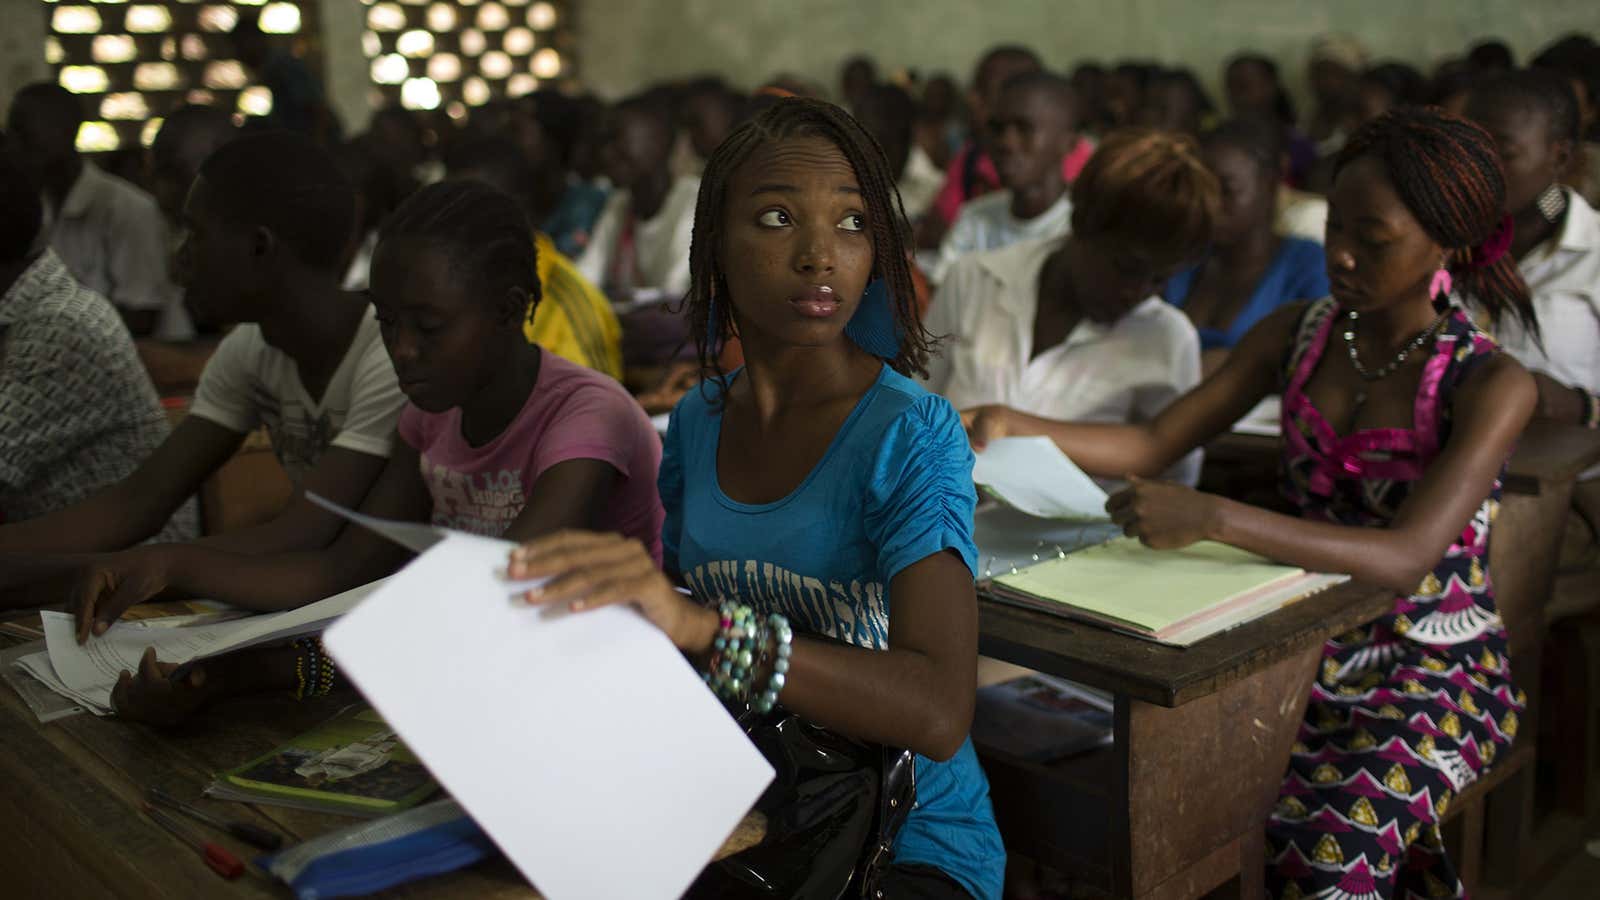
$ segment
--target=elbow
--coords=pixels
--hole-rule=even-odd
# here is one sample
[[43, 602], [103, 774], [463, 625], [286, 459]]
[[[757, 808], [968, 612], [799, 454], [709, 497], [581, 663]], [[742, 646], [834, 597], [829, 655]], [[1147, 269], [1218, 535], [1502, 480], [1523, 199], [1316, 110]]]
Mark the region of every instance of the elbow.
[[1423, 579], [1429, 574], [1443, 552], [1429, 556], [1415, 551], [1416, 542], [1400, 539], [1397, 535], [1396, 547], [1378, 571], [1373, 572], [1374, 580], [1381, 586], [1395, 591], [1399, 594], [1408, 596], [1416, 592]]
[[971, 726], [975, 696], [969, 691], [964, 703], [944, 704], [945, 708], [929, 716], [923, 733], [915, 743], [906, 748], [936, 762], [943, 762], [953, 758], [966, 742]]

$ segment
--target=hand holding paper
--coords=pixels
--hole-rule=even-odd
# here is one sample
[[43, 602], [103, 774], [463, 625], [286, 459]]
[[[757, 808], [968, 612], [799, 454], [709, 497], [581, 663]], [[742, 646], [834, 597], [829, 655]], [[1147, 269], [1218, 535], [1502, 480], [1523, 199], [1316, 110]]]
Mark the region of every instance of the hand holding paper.
[[1106, 493], [1046, 436], [1000, 438], [992, 441], [977, 455], [973, 473], [974, 481], [1010, 506], [1040, 518], [1080, 521], [1105, 521]]

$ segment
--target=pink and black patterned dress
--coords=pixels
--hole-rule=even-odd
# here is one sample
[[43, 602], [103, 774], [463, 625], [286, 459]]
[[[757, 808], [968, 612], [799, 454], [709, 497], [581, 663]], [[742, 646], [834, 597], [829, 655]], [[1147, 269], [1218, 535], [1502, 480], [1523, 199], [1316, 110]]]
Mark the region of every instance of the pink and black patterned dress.
[[[1495, 605], [1488, 569], [1490, 527], [1501, 504], [1499, 479], [1476, 513], [1413, 595], [1397, 598], [1392, 613], [1328, 642], [1275, 810], [1268, 822], [1270, 893], [1278, 898], [1316, 898], [1463, 897], [1458, 875], [1442, 849], [1439, 820], [1456, 794], [1479, 777], [1515, 736], [1526, 697], [1511, 683], [1506, 633]], [[1450, 436], [1452, 394], [1499, 347], [1458, 308], [1439, 329], [1416, 396], [1412, 429], [1366, 429], [1341, 437], [1330, 427], [1303, 391], [1343, 317], [1335, 301], [1326, 298], [1307, 309], [1287, 367], [1283, 403], [1283, 490], [1305, 518], [1353, 527], [1386, 527]]]

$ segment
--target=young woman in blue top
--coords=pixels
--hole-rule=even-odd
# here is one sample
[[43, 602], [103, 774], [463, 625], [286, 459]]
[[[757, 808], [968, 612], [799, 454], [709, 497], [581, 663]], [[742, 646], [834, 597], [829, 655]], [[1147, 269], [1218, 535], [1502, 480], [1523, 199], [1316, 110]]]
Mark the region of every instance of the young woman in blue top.
[[[810, 100], [784, 99], [728, 137], [708, 162], [696, 212], [687, 310], [703, 364], [714, 367], [719, 345], [736, 333], [744, 343], [745, 367], [710, 379], [678, 403], [667, 437], [659, 483], [667, 517], [663, 535], [666, 575], [654, 566], [642, 545], [617, 536], [570, 532], [524, 545], [511, 557], [511, 577], [555, 577], [529, 601], [587, 608], [632, 602], [703, 669], [719, 635], [718, 603], [745, 604], [760, 618], [781, 612], [795, 631], [787, 667], [758, 665], [748, 678], [760, 694], [776, 685], [787, 710], [852, 737], [917, 752], [917, 804], [899, 834], [882, 897], [999, 897], [1006, 857], [993, 819], [986, 780], [967, 737], [974, 703], [977, 630], [974, 573], [972, 456], [954, 408], [907, 377], [923, 370], [931, 339], [916, 317], [900, 207], [888, 165], [873, 140], [840, 108]], [[693, 591], [693, 601], [674, 590], [674, 580]]]
[[1202, 368], [1207, 373], [1214, 370], [1250, 328], [1278, 307], [1297, 300], [1319, 299], [1329, 293], [1323, 248], [1313, 241], [1275, 233], [1276, 195], [1283, 167], [1282, 132], [1270, 123], [1254, 120], [1231, 120], [1202, 136], [1203, 159], [1220, 181], [1222, 203], [1208, 256], [1195, 266], [1170, 279], [1163, 295], [1169, 302], [1185, 310], [1199, 332], [1203, 349]]

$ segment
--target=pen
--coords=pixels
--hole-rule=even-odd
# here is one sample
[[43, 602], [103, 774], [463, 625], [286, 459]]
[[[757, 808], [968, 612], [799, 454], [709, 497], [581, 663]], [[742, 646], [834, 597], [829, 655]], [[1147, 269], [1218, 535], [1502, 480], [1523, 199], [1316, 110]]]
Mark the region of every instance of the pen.
[[223, 821], [209, 815], [158, 788], [152, 787], [147, 790], [147, 796], [150, 801], [176, 810], [195, 820], [227, 833], [244, 842], [264, 850], [273, 851], [281, 847], [283, 840], [281, 836], [263, 827], [242, 821]]
[[225, 848], [217, 844], [195, 838], [180, 829], [178, 825], [165, 815], [147, 803], [142, 807], [145, 814], [175, 837], [197, 850], [208, 867], [226, 879], [235, 879], [244, 873], [245, 867], [242, 861]]

